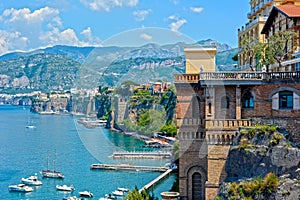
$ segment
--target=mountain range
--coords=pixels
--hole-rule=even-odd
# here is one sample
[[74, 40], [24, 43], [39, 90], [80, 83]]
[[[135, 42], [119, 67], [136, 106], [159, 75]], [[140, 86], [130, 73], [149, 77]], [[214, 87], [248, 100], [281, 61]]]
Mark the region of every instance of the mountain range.
[[[119, 47], [115, 46], [105, 47], [86, 47], [64, 46], [57, 46], [49, 47], [28, 52], [13, 52], [0, 56], [0, 91], [9, 92], [39, 90], [43, 91], [64, 90], [68, 90], [75, 87], [80, 88], [94, 88], [100, 85], [106, 85], [108, 86], [119, 85], [126, 80], [131, 80], [137, 83], [143, 83], [154, 82], [158, 80], [172, 82], [174, 73], [184, 73], [185, 65], [185, 60], [184, 47], [188, 44], [180, 43], [165, 45], [161, 45], [150, 43], [140, 47]], [[237, 53], [237, 49], [210, 39], [199, 41], [197, 45], [216, 45], [218, 51], [216, 61], [219, 70], [226, 71], [234, 70], [234, 64], [236, 64], [231, 58]]]

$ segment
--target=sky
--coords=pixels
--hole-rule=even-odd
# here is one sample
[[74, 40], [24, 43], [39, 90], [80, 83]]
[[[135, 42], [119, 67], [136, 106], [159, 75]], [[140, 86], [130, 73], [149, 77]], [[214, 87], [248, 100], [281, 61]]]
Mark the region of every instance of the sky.
[[127, 46], [133, 43], [132, 38], [136, 40], [142, 40], [147, 43], [160, 43], [159, 38], [167, 43], [172, 36], [179, 36], [179, 40], [186, 38], [196, 41], [207, 39], [211, 39], [216, 40], [221, 43], [225, 43], [233, 47], [237, 47], [237, 29], [242, 27], [247, 21], [247, 13], [250, 9], [249, 0], [147, 0], [0, 0], [0, 54], [3, 54], [14, 51], [25, 51], [57, 45], [88, 46], [103, 46], [113, 44], [118, 45], [120, 41], [124, 42]]

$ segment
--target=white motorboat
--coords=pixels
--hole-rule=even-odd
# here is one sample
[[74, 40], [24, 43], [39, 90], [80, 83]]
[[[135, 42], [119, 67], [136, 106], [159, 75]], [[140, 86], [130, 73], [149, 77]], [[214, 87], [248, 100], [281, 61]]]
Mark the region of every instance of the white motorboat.
[[38, 186], [42, 185], [42, 182], [37, 179], [39, 178], [35, 175], [33, 176], [31, 176], [27, 178], [22, 178], [21, 181], [23, 184], [33, 186]]
[[33, 125], [32, 125], [27, 125], [26, 128], [31, 129], [33, 129], [37, 127]]
[[79, 192], [80, 196], [85, 197], [93, 197], [93, 193], [92, 193], [89, 191], [83, 191]]
[[69, 197], [65, 197], [61, 200], [83, 200], [80, 198], [75, 197], [77, 196], [71, 196]]
[[117, 199], [117, 197], [111, 194], [106, 194], [104, 198], [102, 199], [106, 200]]
[[118, 196], [124, 196], [125, 192], [118, 190], [116, 190], [112, 192], [113, 195]]
[[9, 191], [20, 192], [32, 192], [33, 190], [33, 188], [25, 185], [26, 184], [20, 184], [16, 185], [10, 185], [9, 187]]
[[120, 187], [116, 189], [119, 191], [126, 192], [130, 191], [129, 190], [128, 188], [124, 188]]
[[74, 191], [75, 189], [73, 185], [69, 186], [65, 185], [56, 185], [56, 189], [61, 191], [65, 191], [70, 192]]

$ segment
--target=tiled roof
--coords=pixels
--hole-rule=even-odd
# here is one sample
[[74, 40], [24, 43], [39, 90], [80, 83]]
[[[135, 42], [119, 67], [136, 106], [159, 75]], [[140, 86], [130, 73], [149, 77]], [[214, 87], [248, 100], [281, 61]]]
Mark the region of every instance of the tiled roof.
[[300, 6], [298, 6], [290, 4], [285, 4], [287, 5], [283, 5], [275, 6], [277, 9], [286, 15], [290, 17], [300, 17]]

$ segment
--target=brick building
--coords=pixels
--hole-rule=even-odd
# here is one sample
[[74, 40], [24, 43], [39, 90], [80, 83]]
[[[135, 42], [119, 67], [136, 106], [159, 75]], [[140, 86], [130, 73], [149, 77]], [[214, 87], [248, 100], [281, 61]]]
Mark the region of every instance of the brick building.
[[[295, 127], [300, 127], [297, 119], [300, 115], [300, 72], [294, 71], [286, 72], [251, 72], [247, 71], [241, 72], [217, 72], [214, 61], [216, 52], [215, 47], [198, 47], [185, 47], [186, 58], [186, 73], [175, 75], [174, 80], [177, 91], [177, 124], [179, 128], [178, 136], [180, 145], [179, 154], [179, 174], [180, 196], [182, 200], [191, 200], [214, 199], [217, 193], [220, 184], [226, 176], [225, 165], [230, 145], [237, 132], [239, 127], [252, 125], [254, 121], [265, 122], [272, 122], [280, 123], [291, 130], [296, 130]], [[297, 140], [297, 134], [295, 134], [295, 140]]]

